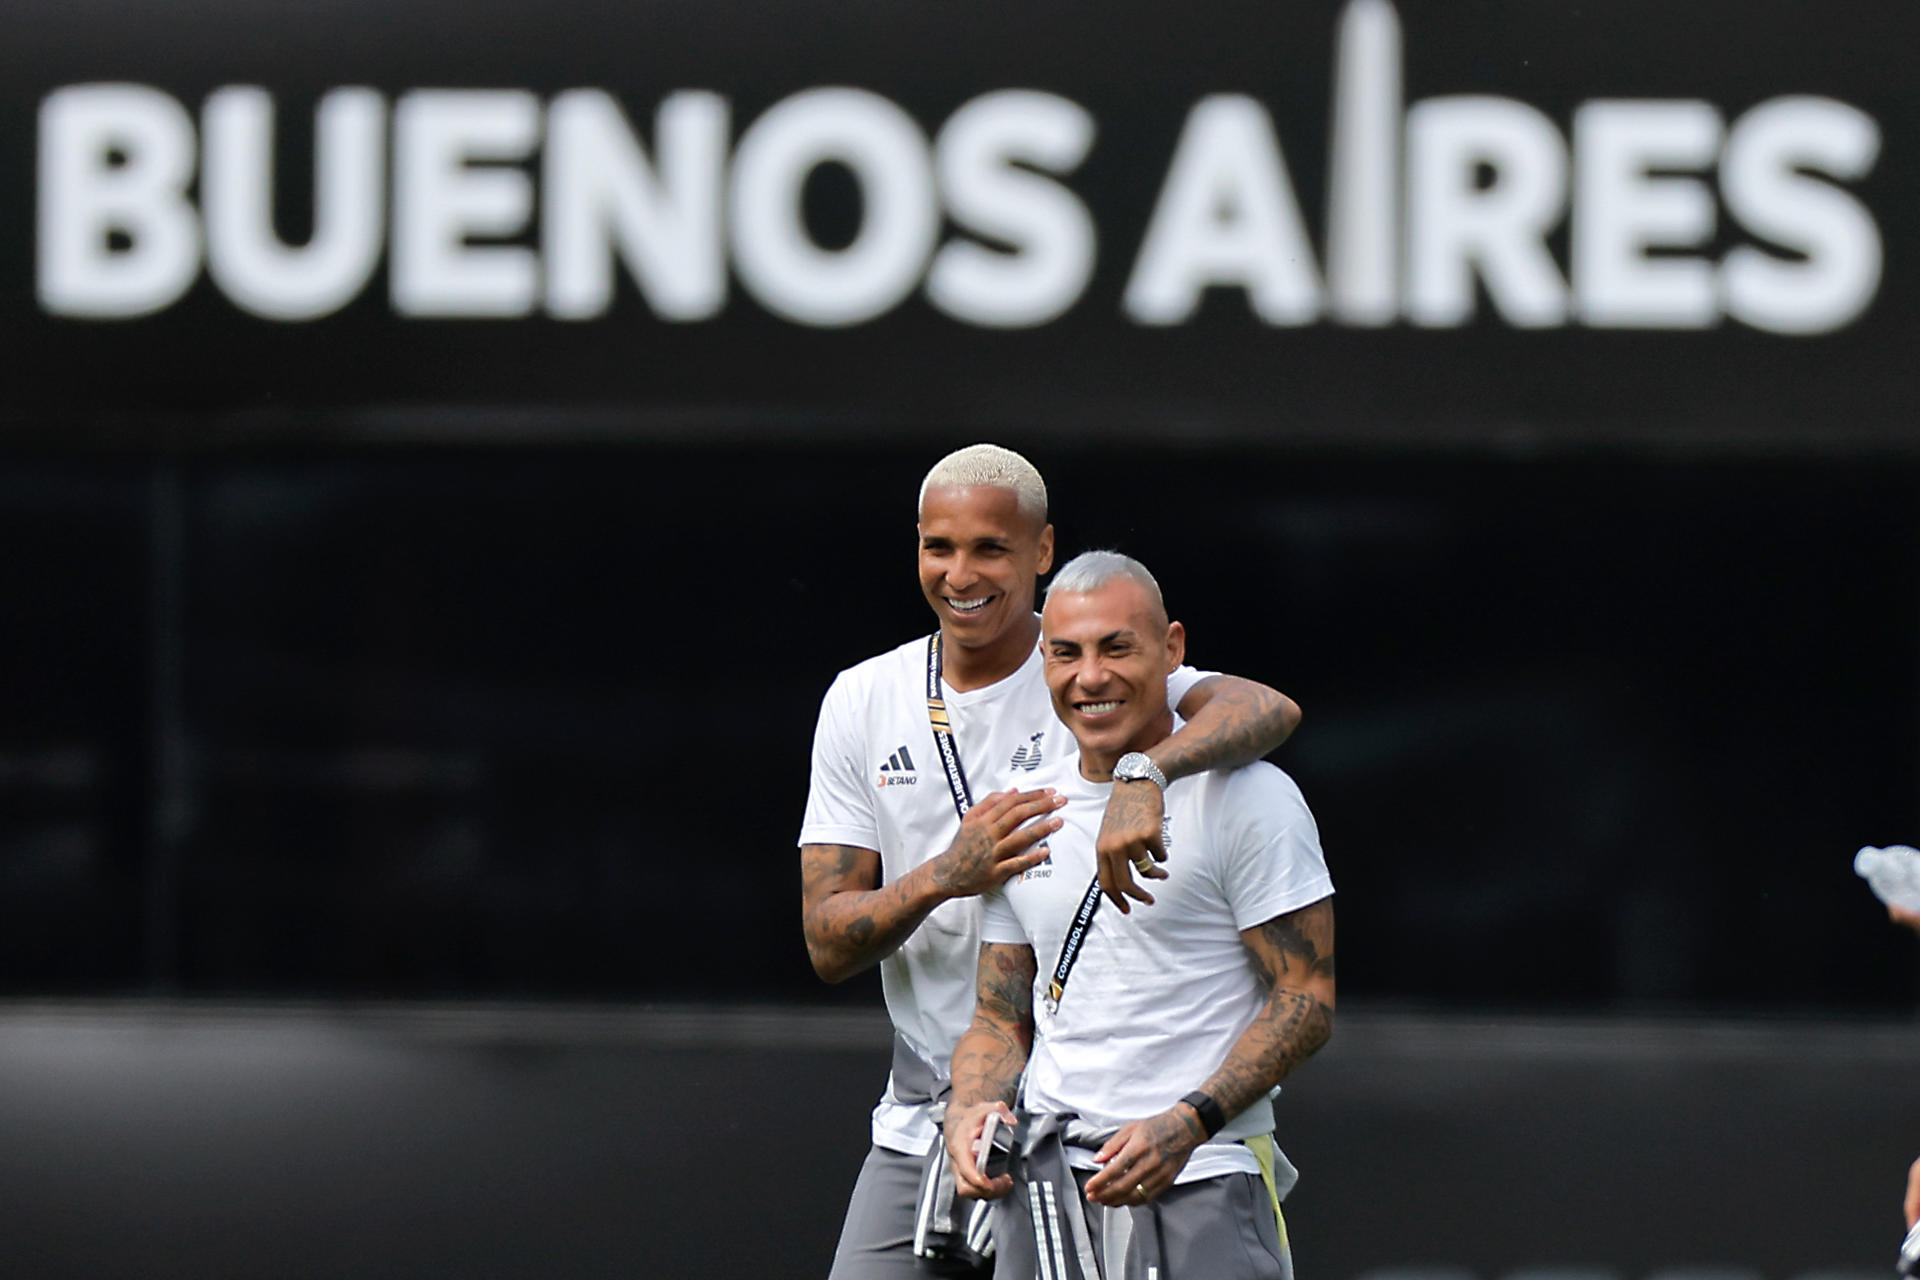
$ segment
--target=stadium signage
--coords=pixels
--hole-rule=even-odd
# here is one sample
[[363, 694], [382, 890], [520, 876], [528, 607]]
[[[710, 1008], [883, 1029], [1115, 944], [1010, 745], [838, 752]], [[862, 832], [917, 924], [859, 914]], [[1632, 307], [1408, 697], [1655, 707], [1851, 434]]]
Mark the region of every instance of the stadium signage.
[[[387, 304], [398, 317], [593, 320], [612, 311], [622, 271], [658, 320], [688, 324], [721, 316], [735, 286], [766, 311], [799, 325], [830, 329], [874, 322], [916, 297], [969, 327], [1043, 327], [1085, 302], [1107, 239], [1072, 178], [1103, 140], [1092, 110], [1041, 89], [994, 89], [962, 102], [933, 133], [891, 99], [857, 87], [814, 87], [783, 97], [739, 130], [729, 98], [702, 88], [669, 93], [657, 103], [646, 140], [614, 94], [589, 86], [542, 97], [522, 88], [377, 90], [347, 85], [321, 94], [312, 115], [312, 235], [296, 245], [276, 229], [275, 93], [261, 86], [224, 85], [206, 97], [197, 119], [169, 92], [133, 82], [60, 85], [39, 102], [36, 291], [44, 313], [92, 321], [164, 313], [205, 277], [234, 308], [272, 322], [297, 323], [332, 315], [369, 292], [384, 261]], [[1852, 189], [1877, 162], [1881, 129], [1866, 111], [1826, 96], [1779, 94], [1730, 115], [1706, 99], [1586, 99], [1562, 122], [1517, 98], [1461, 94], [1405, 102], [1402, 22], [1389, 0], [1351, 0], [1340, 19], [1323, 233], [1316, 249], [1272, 111], [1254, 96], [1215, 93], [1192, 102], [1170, 155], [1143, 158], [1137, 181], [1153, 212], [1138, 243], [1114, 245], [1124, 319], [1143, 328], [1185, 324], [1208, 289], [1239, 290], [1256, 320], [1272, 326], [1463, 328], [1483, 310], [1512, 328], [1704, 329], [1728, 319], [1780, 335], [1829, 333], [1861, 317], [1880, 289], [1884, 252], [1876, 218]], [[803, 191], [823, 165], [844, 169], [860, 193], [858, 224], [846, 244], [822, 245], [808, 226]]]

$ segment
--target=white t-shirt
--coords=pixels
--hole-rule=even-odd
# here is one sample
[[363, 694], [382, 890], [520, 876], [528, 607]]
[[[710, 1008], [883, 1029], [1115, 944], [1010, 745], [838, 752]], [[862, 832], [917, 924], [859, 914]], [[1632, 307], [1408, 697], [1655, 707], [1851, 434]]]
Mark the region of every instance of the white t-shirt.
[[[1087, 781], [1070, 754], [1043, 781], [1068, 797], [1064, 828], [1049, 839], [1050, 860], [984, 898], [983, 940], [1032, 946], [1037, 968], [1034, 996], [1035, 1038], [1025, 1082], [1026, 1105], [1037, 1111], [1074, 1113], [1098, 1125], [1117, 1125], [1159, 1113], [1202, 1086], [1267, 1001], [1239, 932], [1321, 900], [1334, 892], [1312, 816], [1291, 777], [1267, 763], [1174, 780], [1165, 796], [1168, 879], [1145, 882], [1156, 903], [1121, 914], [1107, 902], [1095, 913], [1055, 1013], [1043, 1001], [1065, 937], [1096, 868], [1098, 817], [1114, 784]], [[1195, 1152], [1177, 1180], [1181, 1183], [1259, 1167], [1239, 1139], [1273, 1129], [1272, 1103], [1263, 1096]], [[1068, 1149], [1072, 1163], [1092, 1168], [1092, 1152]]]
[[[924, 636], [840, 673], [824, 698], [813, 744], [811, 783], [799, 844], [838, 844], [873, 850], [881, 855], [881, 883], [889, 883], [948, 850], [960, 823], [929, 723], [926, 696], [927, 641]], [[978, 960], [980, 898], [962, 898], [940, 904], [880, 967], [886, 1003], [896, 1031], [942, 1086], [948, 1080], [954, 1044], [971, 1021]], [[1005, 789], [1031, 789], [1049, 761], [1076, 758], [1077, 744], [1052, 710], [1038, 647], [1014, 674], [985, 688], [960, 693], [942, 683], [942, 692], [973, 800]], [[891, 1078], [873, 1114], [873, 1142], [891, 1150], [924, 1155], [938, 1133], [923, 1104], [903, 1103]], [[1168, 681], [1169, 702], [1176, 705], [1206, 673], [1182, 666]]]

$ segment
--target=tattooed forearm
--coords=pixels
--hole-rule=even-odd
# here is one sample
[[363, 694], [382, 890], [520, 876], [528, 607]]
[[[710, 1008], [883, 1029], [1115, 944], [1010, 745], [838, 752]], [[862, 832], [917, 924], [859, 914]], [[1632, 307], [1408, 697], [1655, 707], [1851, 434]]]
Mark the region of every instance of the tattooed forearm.
[[1032, 1024], [1032, 990], [1037, 967], [1031, 947], [994, 943], [982, 943], [977, 978], [977, 1003], [998, 1022], [1010, 1027], [1030, 1029]]
[[978, 973], [976, 1007], [973, 1022], [957, 1042], [951, 1068], [954, 1107], [995, 1099], [1012, 1104], [1030, 1052], [1033, 1031], [1031, 1004], [1036, 965], [1031, 947], [987, 943], [982, 946]]
[[967, 810], [949, 847], [883, 885], [881, 854], [865, 848], [813, 843], [802, 847], [803, 928], [814, 968], [828, 982], [838, 982], [893, 954], [941, 902], [989, 892], [1047, 856], [1045, 847], [1034, 847], [1061, 824], [1048, 814], [1066, 801], [1050, 789], [994, 793]]
[[1330, 1036], [1335, 997], [1332, 899], [1324, 899], [1299, 910], [1276, 918], [1241, 933], [1255, 972], [1269, 995], [1261, 1012], [1233, 1046], [1222, 1065], [1203, 1086], [1229, 1116], [1245, 1108], [1320, 1048]]
[[1149, 752], [1169, 779], [1225, 767], [1235, 767], [1260, 759], [1286, 741], [1301, 717], [1298, 706], [1282, 694], [1263, 685], [1229, 676], [1214, 676], [1196, 685], [1181, 706], [1187, 724]]
[[952, 1103], [956, 1107], [983, 1101], [1004, 1101], [1010, 1105], [1015, 1101], [1019, 1079], [1027, 1061], [1030, 1045], [1004, 1029], [976, 1018], [957, 1043], [951, 1068], [953, 1090]]
[[1228, 1116], [1235, 1115], [1271, 1089], [1324, 1044], [1332, 1032], [1332, 1009], [1314, 996], [1300, 992], [1276, 991], [1260, 1014], [1230, 1050], [1225, 1061], [1202, 1086]]
[[830, 982], [839, 982], [871, 966], [896, 950], [943, 898], [926, 883], [926, 875], [913, 873], [885, 885], [879, 885], [879, 857], [872, 851], [839, 845], [809, 845], [802, 848], [803, 928], [810, 957], [818, 975]]

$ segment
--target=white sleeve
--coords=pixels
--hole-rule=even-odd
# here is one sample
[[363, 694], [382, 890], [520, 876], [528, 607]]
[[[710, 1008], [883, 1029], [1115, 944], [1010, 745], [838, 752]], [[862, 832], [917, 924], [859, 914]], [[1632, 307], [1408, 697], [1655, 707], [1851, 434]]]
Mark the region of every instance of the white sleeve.
[[1216, 826], [1223, 888], [1238, 929], [1245, 930], [1318, 901], [1334, 893], [1333, 885], [1320, 845], [1317, 826], [1296, 785], [1284, 772], [1270, 765], [1254, 764], [1220, 779], [1221, 804]]
[[1201, 681], [1219, 673], [1197, 670], [1189, 665], [1180, 665], [1169, 675], [1167, 683], [1167, 705], [1177, 712], [1180, 703], [1191, 690]]
[[822, 702], [813, 743], [809, 792], [799, 839], [799, 844], [836, 844], [880, 851], [880, 835], [874, 803], [875, 792], [863, 774], [865, 753], [854, 711], [858, 699], [844, 671], [834, 682]]
[[983, 906], [981, 928], [981, 941], [1001, 944], [1032, 945], [1008, 901], [1003, 888], [997, 888], [980, 895]]

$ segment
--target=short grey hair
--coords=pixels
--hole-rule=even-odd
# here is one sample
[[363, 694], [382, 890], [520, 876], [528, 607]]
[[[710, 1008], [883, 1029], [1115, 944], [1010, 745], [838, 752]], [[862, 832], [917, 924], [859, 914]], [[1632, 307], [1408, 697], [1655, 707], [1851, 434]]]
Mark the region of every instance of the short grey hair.
[[1042, 525], [1046, 522], [1048, 505], [1046, 487], [1039, 471], [1019, 453], [997, 445], [982, 443], [960, 449], [949, 454], [936, 463], [923, 480], [917, 509], [923, 509], [927, 494], [931, 489], [943, 487], [995, 487], [1009, 489], [1015, 494], [1019, 510]]
[[1046, 598], [1050, 600], [1054, 592], [1083, 593], [1098, 589], [1117, 579], [1129, 579], [1140, 585], [1146, 592], [1151, 603], [1163, 620], [1168, 616], [1160, 586], [1148, 569], [1139, 561], [1122, 553], [1110, 550], [1090, 550], [1075, 557], [1055, 573], [1046, 590]]

